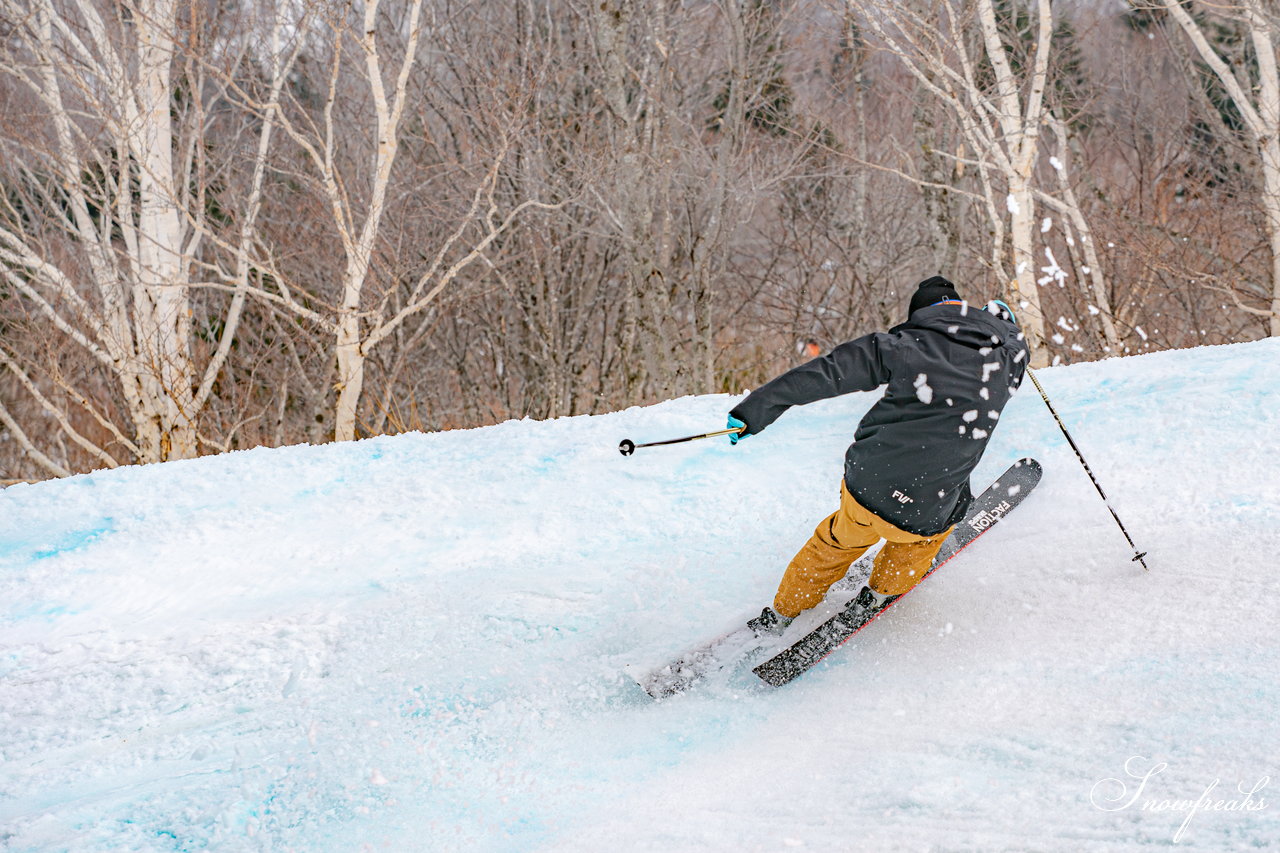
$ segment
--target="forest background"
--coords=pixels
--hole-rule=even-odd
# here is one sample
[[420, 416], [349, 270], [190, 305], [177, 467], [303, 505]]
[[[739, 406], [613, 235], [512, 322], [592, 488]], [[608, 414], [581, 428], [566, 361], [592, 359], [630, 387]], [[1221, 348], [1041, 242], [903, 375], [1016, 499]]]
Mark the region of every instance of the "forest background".
[[0, 0], [0, 484], [225, 451], [606, 411], [687, 394], [742, 391], [847, 339], [900, 323], [915, 282], [941, 272], [974, 304], [999, 296], [1014, 305], [1040, 365], [1280, 335], [1280, 12], [1272, 0], [1235, 3], [1008, 0], [367, 0], [363, 3], [241, 0]]

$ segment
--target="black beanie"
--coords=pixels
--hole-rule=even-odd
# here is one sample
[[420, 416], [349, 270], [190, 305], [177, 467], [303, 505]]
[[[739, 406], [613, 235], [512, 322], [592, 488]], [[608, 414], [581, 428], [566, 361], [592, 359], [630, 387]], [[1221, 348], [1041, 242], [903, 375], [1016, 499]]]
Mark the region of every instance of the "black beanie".
[[960, 300], [960, 297], [952, 282], [941, 276], [934, 276], [920, 282], [910, 301], [908, 317], [920, 309], [948, 299]]

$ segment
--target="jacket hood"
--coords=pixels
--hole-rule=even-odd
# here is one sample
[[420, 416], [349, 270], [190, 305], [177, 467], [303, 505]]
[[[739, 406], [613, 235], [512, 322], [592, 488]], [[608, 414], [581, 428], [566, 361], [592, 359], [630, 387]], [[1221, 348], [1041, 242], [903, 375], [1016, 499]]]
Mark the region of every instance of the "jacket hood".
[[987, 311], [981, 307], [965, 303], [960, 305], [946, 304], [928, 306], [913, 313], [908, 321], [893, 328], [891, 332], [910, 329], [923, 329], [940, 334], [960, 344], [974, 348], [1004, 346], [1016, 342], [1021, 334], [1015, 325]]

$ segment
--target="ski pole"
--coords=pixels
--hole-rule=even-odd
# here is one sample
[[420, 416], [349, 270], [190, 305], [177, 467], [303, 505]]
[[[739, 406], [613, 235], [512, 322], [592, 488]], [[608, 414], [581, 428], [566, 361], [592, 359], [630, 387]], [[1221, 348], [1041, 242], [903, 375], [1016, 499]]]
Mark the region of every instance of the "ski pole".
[[1144, 559], [1146, 552], [1140, 552], [1132, 538], [1115, 511], [1097, 479], [1091, 470], [1068, 430], [1032, 369], [1028, 367], [1027, 372], [1042, 398], [1082, 465], [1129, 544], [1134, 550], [1134, 556], [1132, 560], [1140, 563], [1145, 571], [1149, 571]]
[[619, 445], [619, 451], [624, 456], [629, 456], [638, 448], [673, 444], [739, 433], [746, 427], [734, 427], [712, 432], [673, 439], [637, 444], [628, 439], [624, 439]]

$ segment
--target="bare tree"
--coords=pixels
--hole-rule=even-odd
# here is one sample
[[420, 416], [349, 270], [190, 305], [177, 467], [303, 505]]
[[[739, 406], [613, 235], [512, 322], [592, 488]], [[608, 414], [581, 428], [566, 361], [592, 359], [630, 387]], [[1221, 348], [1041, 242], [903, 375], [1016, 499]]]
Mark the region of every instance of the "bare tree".
[[[241, 447], [599, 411], [687, 393], [743, 389], [822, 348], [900, 319], [909, 284], [939, 269], [1018, 302], [1038, 362], [1248, 339], [1275, 332], [1280, 223], [1280, 99], [1271, 3], [1243, 0], [1221, 5], [1139, 0], [1123, 8], [1036, 0], [531, 0], [478, 4], [417, 0], [214, 4], [196, 0], [0, 0], [0, 482]], [[1181, 50], [1153, 37], [1162, 25]]]
[[[192, 266], [204, 255], [212, 228], [206, 181], [212, 168], [205, 128], [222, 93], [207, 85], [201, 69], [184, 50], [207, 36], [197, 30], [189, 7], [172, 0], [145, 0], [117, 5], [88, 0], [3, 2], [0, 6], [10, 26], [0, 59], [0, 70], [11, 97], [25, 106], [9, 112], [3, 130], [8, 194], [0, 218], [0, 260], [3, 276], [29, 316], [33, 334], [72, 346], [95, 367], [75, 381], [52, 359], [0, 346], [0, 362], [66, 437], [91, 457], [91, 466], [195, 457], [199, 452], [198, 422], [236, 333], [242, 301], [223, 303], [218, 350], [205, 358], [193, 344]], [[66, 474], [69, 465], [55, 462], [37, 446], [47, 438], [0, 411], [11, 432], [47, 473]], [[113, 379], [116, 395], [103, 395], [89, 377], [104, 373]]]
[[[1036, 200], [1033, 173], [1041, 155], [1040, 134], [1043, 118], [1054, 20], [1049, 0], [1037, 0], [1033, 58], [1029, 66], [1014, 70], [992, 0], [948, 0], [923, 8], [880, 0], [848, 0], [861, 11], [867, 23], [927, 90], [948, 106], [976, 160], [992, 235], [992, 267], [1001, 272], [1010, 296], [1021, 304], [1025, 330], [1035, 363], [1045, 362], [1046, 327], [1035, 277], [1034, 232]], [[968, 27], [975, 26], [980, 36], [981, 52], [971, 51]], [[1004, 249], [1007, 233], [1010, 252]], [[989, 73], [990, 85], [981, 78]]]
[[750, 218], [765, 185], [794, 167], [797, 160], [770, 163], [766, 175], [750, 175], [771, 133], [798, 154], [808, 145], [803, 128], [794, 128], [780, 109], [785, 99], [777, 65], [779, 18], [786, 6], [751, 0], [722, 0], [702, 7], [626, 0], [610, 0], [591, 7], [591, 21], [600, 71], [600, 89], [610, 122], [610, 146], [618, 156], [597, 197], [627, 254], [622, 341], [629, 386], [635, 394], [665, 396], [715, 388], [721, 294], [725, 285], [725, 260], [740, 229]]
[[1086, 282], [1094, 310], [1090, 312], [1097, 319], [1105, 352], [1116, 353], [1120, 347], [1120, 337], [1116, 324], [1107, 282], [1103, 273], [1103, 263], [1099, 254], [1091, 225], [1084, 214], [1071, 181], [1071, 142], [1065, 121], [1050, 112], [1046, 120], [1057, 143], [1056, 153], [1051, 159], [1051, 167], [1056, 174], [1058, 193], [1041, 192], [1036, 195], [1044, 204], [1065, 216], [1070, 228], [1075, 231], [1075, 239], [1070, 242], [1072, 246], [1078, 246], [1086, 261], [1078, 267], [1082, 281]]
[[[308, 167], [301, 177], [316, 190], [340, 252], [341, 268], [335, 288], [324, 282], [295, 282], [295, 276], [268, 251], [257, 253], [252, 261], [270, 283], [248, 288], [255, 297], [292, 312], [331, 337], [336, 371], [333, 437], [339, 441], [356, 438], [369, 356], [408, 321], [428, 309], [465, 269], [476, 262], [527, 208], [551, 206], [526, 198], [506, 211], [500, 210], [495, 190], [510, 140], [500, 140], [482, 174], [473, 182], [467, 207], [409, 282], [403, 280], [392, 257], [378, 258], [388, 251], [387, 218], [405, 214], [408, 187], [396, 186], [398, 160], [405, 133], [404, 121], [419, 104], [429, 104], [440, 79], [419, 65], [421, 45], [438, 34], [440, 9], [417, 0], [382, 15], [380, 0], [368, 0], [358, 17], [343, 7], [315, 6], [318, 30], [310, 34], [330, 66], [322, 93], [313, 103], [291, 91], [280, 104], [243, 97], [245, 105], [266, 115], [274, 113]], [[414, 73], [423, 83], [413, 89]], [[393, 212], [393, 196], [402, 203]]]
[[[671, 118], [662, 101], [673, 93], [676, 70], [671, 54], [680, 31], [669, 24], [666, 3], [649, 4], [632, 0], [607, 0], [591, 7], [591, 22], [599, 60], [601, 93], [608, 110], [615, 161], [610, 187], [599, 197], [614, 224], [628, 258], [623, 302], [622, 355], [628, 386], [638, 392], [652, 381], [661, 394], [673, 392], [675, 344], [669, 333], [671, 314], [669, 277], [672, 265], [672, 225], [669, 204], [673, 174], [665, 160], [673, 146]], [[649, 30], [649, 38], [637, 38], [640, 29]]]
[[1253, 0], [1236, 3], [1215, 3], [1208, 7], [1211, 13], [1243, 22], [1252, 51], [1254, 69], [1252, 75], [1246, 65], [1234, 70], [1205, 35], [1203, 28], [1184, 6], [1185, 0], [1164, 0], [1161, 6], [1179, 26], [1204, 62], [1221, 83], [1242, 118], [1255, 147], [1261, 166], [1261, 199], [1271, 257], [1269, 305], [1263, 310], [1240, 305], [1245, 310], [1268, 318], [1271, 336], [1280, 335], [1280, 72], [1277, 65], [1277, 21], [1274, 4]]

